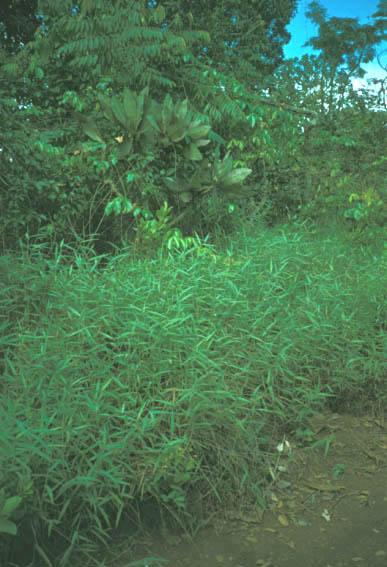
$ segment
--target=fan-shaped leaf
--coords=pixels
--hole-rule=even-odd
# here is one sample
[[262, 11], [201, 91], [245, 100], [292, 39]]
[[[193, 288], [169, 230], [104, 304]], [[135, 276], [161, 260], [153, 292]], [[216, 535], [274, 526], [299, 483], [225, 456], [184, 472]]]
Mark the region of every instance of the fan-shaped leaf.
[[131, 91], [127, 88], [125, 88], [123, 94], [123, 107], [125, 114], [126, 118], [126, 122], [130, 131], [133, 132], [137, 129], [138, 116], [137, 99], [136, 95]]
[[208, 145], [210, 142], [210, 140], [208, 139], [200, 139], [195, 141], [195, 145], [198, 147], [200, 147]]
[[130, 140], [128, 140], [119, 145], [117, 152], [118, 159], [122, 159], [127, 157], [127, 156], [132, 154], [133, 148], [133, 142]]
[[195, 125], [195, 123], [192, 123], [190, 127], [189, 127], [187, 131], [187, 135], [194, 140], [198, 140], [207, 136], [211, 129], [212, 128], [208, 125], [204, 124]]
[[191, 144], [185, 148], [184, 152], [184, 156], [188, 159], [194, 161], [199, 161], [203, 159], [203, 156], [200, 151], [195, 144]]
[[186, 99], [176, 105], [176, 117], [179, 119], [183, 120], [186, 118], [188, 110], [188, 99]]
[[247, 176], [251, 174], [252, 170], [248, 168], [238, 168], [229, 173], [220, 179], [220, 182], [222, 186], [228, 187], [242, 183]]
[[173, 115], [173, 102], [171, 97], [168, 93], [165, 98], [163, 103], [161, 115], [162, 130], [165, 132], [167, 127], [171, 120]]
[[100, 104], [106, 118], [112, 122], [115, 122], [115, 118], [113, 112], [111, 108], [111, 99], [104, 95], [100, 94], [98, 97], [98, 100]]
[[95, 123], [91, 120], [87, 120], [83, 125], [83, 130], [86, 135], [94, 141], [102, 143], [104, 142]]
[[186, 134], [186, 128], [184, 122], [180, 121], [171, 124], [167, 126], [167, 134], [169, 138], [172, 142], [176, 143], [184, 139], [184, 138]]
[[117, 121], [125, 128], [129, 128], [129, 123], [125, 112], [123, 103], [120, 102], [117, 98], [113, 98], [111, 101], [111, 109], [113, 113], [116, 120]]

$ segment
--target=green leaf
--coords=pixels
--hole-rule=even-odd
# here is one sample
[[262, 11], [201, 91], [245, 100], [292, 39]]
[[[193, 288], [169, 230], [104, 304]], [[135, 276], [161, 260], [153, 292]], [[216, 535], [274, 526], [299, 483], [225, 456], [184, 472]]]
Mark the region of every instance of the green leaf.
[[186, 147], [184, 151], [184, 155], [187, 159], [195, 161], [199, 161], [203, 159], [203, 156], [200, 151], [195, 144], [190, 144], [190, 145]]
[[161, 131], [154, 116], [150, 114], [149, 113], [146, 117], [146, 119], [155, 130], [159, 133]]
[[168, 94], [165, 98], [163, 103], [161, 115], [162, 129], [163, 132], [167, 132], [166, 131], [168, 125], [171, 121], [173, 114], [173, 110], [174, 108], [172, 99], [170, 95]]
[[39, 67], [38, 66], [35, 70], [35, 74], [36, 78], [40, 80], [44, 78], [44, 70]]
[[128, 120], [124, 109], [123, 103], [120, 102], [117, 98], [113, 98], [111, 101], [111, 108], [115, 118], [124, 128], [129, 128]]
[[133, 205], [129, 199], [125, 198], [122, 201], [123, 206], [122, 209], [122, 213], [130, 213], [133, 209]]
[[101, 136], [95, 123], [91, 120], [87, 120], [83, 125], [83, 130], [86, 135], [94, 141], [102, 143], [104, 143], [104, 142]]
[[225, 176], [232, 171], [233, 163], [232, 157], [230, 156], [230, 152], [228, 152], [222, 161], [218, 160], [214, 163], [214, 173], [215, 177], [219, 180]]
[[219, 181], [223, 186], [228, 187], [234, 185], [240, 184], [247, 176], [251, 174], [252, 170], [248, 168], [238, 168], [229, 173], [221, 178]]
[[148, 97], [149, 90], [147, 86], [146, 88], [141, 91], [137, 98], [137, 121], [136, 128], [138, 128], [143, 120], [145, 105], [149, 110], [150, 104], [148, 100], [146, 105], [146, 100]]
[[191, 193], [187, 191], [182, 191], [179, 196], [181, 199], [183, 203], [187, 203], [191, 201], [192, 201], [192, 195]]
[[98, 100], [106, 118], [111, 122], [114, 123], [115, 121], [115, 117], [112, 110], [111, 105], [111, 99], [103, 94], [99, 94], [98, 96]]
[[107, 216], [111, 215], [113, 211], [114, 202], [113, 201], [109, 201], [111, 202], [108, 202], [106, 206], [105, 205], [104, 214]]
[[118, 215], [121, 213], [122, 207], [122, 203], [120, 198], [115, 198], [113, 201], [113, 210], [116, 215]]
[[0, 516], [0, 533], [6, 533], [10, 535], [14, 535], [14, 537], [17, 533], [17, 527], [15, 523], [5, 518]]
[[14, 496], [12, 497], [11, 497], [6, 500], [0, 513], [3, 515], [7, 516], [11, 514], [20, 504], [22, 502], [22, 498], [19, 496]]
[[218, 134], [215, 132], [211, 130], [208, 135], [209, 139], [214, 142], [222, 146], [226, 145], [226, 140]]
[[126, 180], [128, 183], [132, 183], [136, 178], [137, 177], [135, 173], [131, 172], [128, 172], [127, 177], [126, 175]]
[[155, 10], [154, 8], [153, 17], [153, 19], [156, 24], [161, 24], [165, 19], [166, 14], [165, 9], [160, 3]]
[[133, 143], [131, 140], [127, 140], [118, 146], [117, 151], [117, 155], [119, 159], [122, 159], [126, 157], [131, 154], [132, 154], [133, 148]]
[[167, 126], [167, 128], [166, 132], [169, 138], [172, 142], [176, 143], [184, 139], [184, 138], [186, 134], [186, 126], [184, 122], [179, 121], [171, 124]]
[[136, 131], [138, 124], [138, 118], [137, 97], [132, 91], [125, 87], [123, 94], [123, 107], [126, 117], [126, 122], [130, 131], [133, 133]]
[[200, 147], [208, 145], [210, 142], [210, 140], [208, 139], [200, 139], [195, 141], [195, 145], [198, 147]]
[[190, 177], [190, 186], [196, 186], [204, 184], [213, 183], [213, 178], [211, 169], [211, 165], [208, 158], [204, 158], [201, 163], [200, 167], [196, 167], [194, 172]]
[[0, 488], [0, 509], [2, 509], [6, 501], [6, 497], [5, 490], [3, 487], [1, 490]]
[[185, 191], [186, 188], [183, 183], [179, 180], [168, 177], [164, 177], [163, 180], [164, 183], [170, 191], [175, 192], [175, 193]]
[[204, 124], [197, 124], [197, 120], [191, 124], [187, 131], [187, 135], [195, 141], [208, 135], [211, 129], [211, 126]]
[[180, 120], [184, 121], [187, 115], [188, 111], [188, 99], [186, 99], [176, 105], [176, 117]]

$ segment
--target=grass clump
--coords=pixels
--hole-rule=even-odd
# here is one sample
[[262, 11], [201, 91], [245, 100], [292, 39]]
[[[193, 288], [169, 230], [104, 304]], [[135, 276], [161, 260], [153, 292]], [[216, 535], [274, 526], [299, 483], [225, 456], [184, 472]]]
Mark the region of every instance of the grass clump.
[[[113, 530], [128, 520], [133, 540], [139, 528], [168, 525], [171, 521], [191, 532], [224, 501], [254, 500], [264, 506], [264, 480], [268, 472], [267, 456], [280, 431], [299, 432], [306, 417], [326, 403], [337, 410], [353, 403], [384, 405], [387, 397], [384, 379], [385, 317], [384, 275], [387, 257], [352, 249], [335, 237], [287, 227], [233, 238], [211, 255], [170, 254], [144, 260], [132, 258], [125, 253], [105, 260], [75, 254], [44, 261], [40, 256], [3, 259], [2, 309], [11, 315], [8, 321], [3, 320], [0, 469], [6, 494], [22, 496], [19, 537], [38, 559], [63, 565], [80, 552], [92, 562], [96, 543], [107, 543]], [[16, 557], [14, 548], [8, 557]]]

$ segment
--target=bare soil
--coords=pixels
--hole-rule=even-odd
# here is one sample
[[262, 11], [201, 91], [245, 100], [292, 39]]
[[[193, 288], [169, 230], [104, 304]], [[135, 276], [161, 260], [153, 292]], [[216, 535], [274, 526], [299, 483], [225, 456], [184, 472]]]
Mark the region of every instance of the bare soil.
[[[172, 537], [158, 541], [152, 540], [141, 546], [138, 557], [148, 556], [149, 560], [135, 565], [144, 566], [196, 567], [387, 567], [387, 424], [385, 418], [331, 414], [315, 416], [310, 422], [315, 438], [321, 440], [321, 448], [312, 450], [287, 444], [276, 463], [278, 474], [269, 491], [269, 508], [263, 513], [257, 508], [227, 510], [190, 542], [178, 537]], [[124, 551], [120, 558], [109, 564], [118, 567], [134, 565]]]

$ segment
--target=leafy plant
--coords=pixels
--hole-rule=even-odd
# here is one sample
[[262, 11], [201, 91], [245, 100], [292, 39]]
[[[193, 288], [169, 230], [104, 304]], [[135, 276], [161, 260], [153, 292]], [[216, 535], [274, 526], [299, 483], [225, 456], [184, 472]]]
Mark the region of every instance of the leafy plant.
[[163, 181], [172, 192], [177, 193], [184, 202], [190, 202], [196, 194], [203, 195], [209, 193], [210, 191], [217, 190], [224, 196], [237, 198], [248, 194], [246, 190], [241, 188], [241, 184], [252, 171], [250, 168], [239, 168], [233, 169], [233, 160], [228, 152], [222, 160], [215, 159], [212, 165], [207, 160], [203, 163], [202, 167], [197, 169], [195, 173], [189, 178], [179, 177], [177, 178], [165, 177]]
[[6, 497], [5, 490], [3, 487], [0, 491], [0, 534], [17, 535], [17, 525], [11, 520], [12, 516], [15, 511], [20, 505], [22, 501], [22, 498], [18, 496]]
[[348, 466], [342, 463], [338, 463], [336, 464], [335, 464], [332, 470], [332, 475], [334, 479], [340, 478], [345, 472]]
[[[193, 241], [168, 223], [174, 217], [167, 202], [146, 225], [142, 209], [134, 221], [140, 223], [138, 256], [130, 249], [100, 258], [86, 244], [82, 252], [64, 247], [45, 260], [45, 248], [31, 245], [22, 256], [2, 260], [7, 285], [0, 287], [1, 306], [14, 320], [1, 339], [1, 350], [4, 354], [1, 387], [7, 390], [7, 404], [0, 404], [1, 431], [0, 464], [5, 486], [29, 472], [35, 490], [26, 505], [35, 523], [25, 522], [26, 547], [30, 533], [36, 551], [36, 542], [53, 564], [76, 555], [86, 559], [98, 556], [96, 540], [108, 544], [114, 527], [129, 524], [133, 533], [155, 521], [193, 531], [217, 508], [220, 500], [262, 499], [264, 486], [260, 481], [267, 471], [267, 455], [274, 430], [295, 431], [308, 442], [316, 440], [305, 427], [305, 418], [315, 409], [345, 407], [360, 399], [364, 409], [385, 399], [383, 343], [385, 255], [359, 250], [338, 238], [337, 232], [327, 234], [301, 226], [268, 228], [253, 226], [221, 240], [213, 248], [203, 239]], [[161, 252], [144, 259], [148, 243]], [[321, 446], [328, 452], [331, 439]]]

